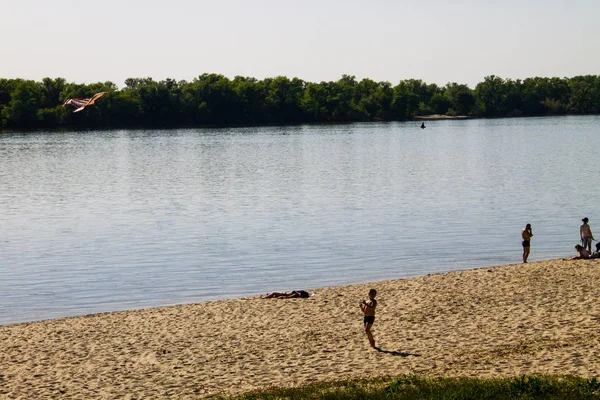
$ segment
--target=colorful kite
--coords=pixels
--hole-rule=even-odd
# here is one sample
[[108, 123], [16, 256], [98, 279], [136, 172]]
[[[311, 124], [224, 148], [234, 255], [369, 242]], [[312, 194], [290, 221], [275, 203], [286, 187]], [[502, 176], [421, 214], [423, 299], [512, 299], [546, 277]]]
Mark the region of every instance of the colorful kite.
[[108, 92], [100, 92], [95, 94], [90, 98], [72, 98], [65, 101], [62, 106], [64, 108], [68, 104], [69, 104], [77, 108], [72, 112], [74, 113], [78, 112], [82, 110], [86, 107], [95, 103], [95, 101], [107, 93]]

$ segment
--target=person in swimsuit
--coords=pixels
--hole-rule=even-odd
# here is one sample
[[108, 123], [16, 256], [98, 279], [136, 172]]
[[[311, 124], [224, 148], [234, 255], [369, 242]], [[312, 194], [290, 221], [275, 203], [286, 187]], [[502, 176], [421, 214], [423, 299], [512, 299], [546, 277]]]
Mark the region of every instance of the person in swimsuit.
[[580, 227], [580, 234], [582, 245], [582, 247], [586, 248], [589, 253], [591, 253], [591, 250], [592, 240], [595, 240], [592, 233], [590, 226], [588, 225], [589, 219], [586, 217], [582, 219], [583, 224]]
[[590, 254], [587, 249], [586, 249], [582, 246], [578, 244], [574, 246], [579, 255], [572, 258], [573, 259], [588, 259], [590, 258]]
[[596, 243], [595, 248], [596, 246], [596, 251], [589, 257], [591, 258], [600, 258], [600, 243]]
[[299, 290], [297, 291], [295, 290], [290, 293], [284, 292], [275, 292], [268, 294], [264, 297], [265, 299], [276, 298], [283, 298], [287, 299], [292, 298], [307, 298], [310, 296], [309, 292], [303, 290]]
[[371, 289], [368, 294], [369, 296], [369, 300], [368, 302], [364, 300], [360, 303], [360, 307], [364, 315], [363, 322], [364, 322], [365, 332], [368, 338], [371, 347], [375, 348], [375, 341], [372, 334], [371, 329], [375, 319], [375, 310], [377, 305], [377, 301], [375, 297], [377, 293], [375, 289]]
[[532, 232], [531, 224], [527, 224], [525, 228], [522, 231], [522, 235], [523, 257], [523, 263], [527, 263], [527, 261], [530, 251], [530, 241], [533, 235]]

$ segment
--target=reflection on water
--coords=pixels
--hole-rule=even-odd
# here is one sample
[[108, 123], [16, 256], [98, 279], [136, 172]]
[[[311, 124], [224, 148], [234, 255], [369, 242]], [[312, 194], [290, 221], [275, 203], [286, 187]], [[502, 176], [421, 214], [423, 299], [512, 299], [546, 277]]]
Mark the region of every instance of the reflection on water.
[[0, 135], [0, 324], [108, 311], [227, 298], [279, 290], [311, 288], [519, 262], [521, 258], [520, 231], [527, 222], [533, 225], [531, 261], [572, 255], [581, 218], [588, 215], [592, 229], [596, 219], [598, 140], [600, 116], [456, 121], [431, 121], [425, 131], [416, 123], [396, 123], [154, 131], [105, 131]]

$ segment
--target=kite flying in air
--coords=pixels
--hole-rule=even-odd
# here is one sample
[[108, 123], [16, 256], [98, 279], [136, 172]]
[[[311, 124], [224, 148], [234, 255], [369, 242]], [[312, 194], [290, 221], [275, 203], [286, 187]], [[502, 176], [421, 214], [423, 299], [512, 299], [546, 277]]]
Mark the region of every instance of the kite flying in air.
[[95, 103], [95, 101], [107, 93], [108, 92], [100, 92], [95, 94], [90, 98], [72, 98], [67, 100], [63, 103], [62, 108], [69, 104], [76, 108], [73, 112], [75, 113], [81, 111], [86, 107]]

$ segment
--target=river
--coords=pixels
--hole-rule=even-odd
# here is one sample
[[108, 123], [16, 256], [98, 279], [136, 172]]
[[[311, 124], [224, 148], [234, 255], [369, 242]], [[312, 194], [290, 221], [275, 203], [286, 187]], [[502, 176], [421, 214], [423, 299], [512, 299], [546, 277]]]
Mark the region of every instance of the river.
[[530, 261], [573, 256], [582, 217], [589, 217], [592, 230], [600, 228], [598, 175], [600, 116], [557, 117], [426, 122], [426, 130], [417, 122], [210, 129], [0, 133], [0, 324], [255, 295], [261, 293], [365, 282], [521, 262], [520, 230], [529, 222], [534, 227]]

